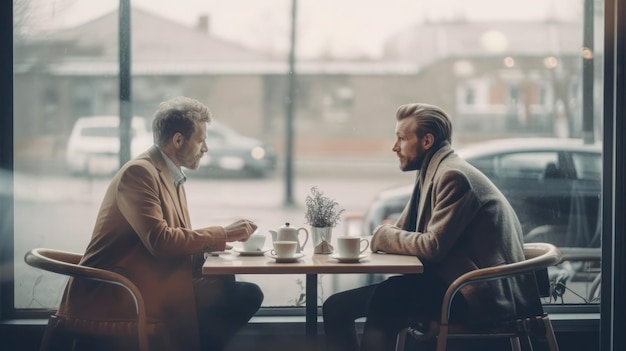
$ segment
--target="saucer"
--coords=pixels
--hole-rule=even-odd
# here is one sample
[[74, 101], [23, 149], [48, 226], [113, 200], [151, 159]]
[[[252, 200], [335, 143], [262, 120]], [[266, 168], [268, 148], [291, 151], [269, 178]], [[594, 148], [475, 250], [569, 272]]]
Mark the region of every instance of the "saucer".
[[265, 252], [269, 251], [269, 249], [262, 249], [254, 251], [246, 251], [242, 249], [236, 248], [234, 248], [233, 251], [239, 253], [239, 255], [244, 256], [259, 256], [264, 255]]
[[357, 257], [351, 258], [338, 256], [337, 254], [332, 254], [328, 257], [330, 257], [337, 260], [341, 263], [357, 263], [362, 259], [368, 257], [368, 255], [366, 254], [362, 254]]
[[265, 256], [273, 259], [278, 263], [288, 263], [297, 262], [300, 258], [304, 257], [304, 253], [297, 253], [292, 257], [284, 258], [280, 258], [270, 253], [266, 254], [265, 255]]
[[227, 251], [213, 251], [211, 252], [206, 252], [204, 253], [204, 257], [205, 259], [209, 257], [210, 256], [212, 256], [217, 257], [221, 255], [219, 254], [223, 254]]

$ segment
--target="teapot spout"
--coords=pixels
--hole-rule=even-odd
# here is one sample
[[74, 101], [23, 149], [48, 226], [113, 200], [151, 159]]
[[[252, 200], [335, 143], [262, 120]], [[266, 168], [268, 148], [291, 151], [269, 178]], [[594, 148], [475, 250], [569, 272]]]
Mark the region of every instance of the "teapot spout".
[[271, 232], [272, 240], [273, 242], [277, 240], [277, 232], [272, 230], [269, 230], [270, 234]]

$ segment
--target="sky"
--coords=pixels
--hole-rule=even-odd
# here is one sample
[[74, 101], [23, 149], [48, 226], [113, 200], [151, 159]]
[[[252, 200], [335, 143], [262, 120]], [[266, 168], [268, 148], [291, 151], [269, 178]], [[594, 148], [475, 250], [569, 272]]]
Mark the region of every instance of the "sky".
[[[471, 21], [508, 20], [530, 20], [545, 19], [549, 16], [564, 20], [581, 19], [582, 0], [525, 0], [521, 1], [501, 0], [297, 0], [297, 12], [298, 44], [298, 57], [311, 57], [327, 54], [335, 57], [350, 58], [366, 57], [375, 58], [381, 55], [383, 42], [394, 34], [413, 25], [427, 20], [431, 21], [450, 20], [462, 17]], [[194, 26], [199, 15], [208, 15], [210, 19], [210, 30], [214, 35], [241, 43], [250, 47], [279, 52], [287, 52], [289, 46], [290, 20], [292, 0], [131, 0], [131, 4], [185, 25]], [[117, 8], [120, 0], [14, 0], [14, 2], [30, 2], [28, 22], [32, 30], [45, 30], [76, 25], [98, 17]]]

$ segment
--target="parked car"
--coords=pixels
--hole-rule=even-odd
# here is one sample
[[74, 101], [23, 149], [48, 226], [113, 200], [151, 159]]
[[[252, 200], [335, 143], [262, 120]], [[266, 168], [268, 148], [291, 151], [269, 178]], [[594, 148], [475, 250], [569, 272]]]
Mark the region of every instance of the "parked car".
[[[216, 121], [212, 121], [207, 128], [207, 137], [206, 142], [209, 150], [201, 160], [199, 174], [206, 175], [231, 174], [263, 176], [275, 170], [277, 160], [276, 153], [272, 146], [259, 140], [243, 136], [231, 128]], [[91, 116], [78, 118], [73, 127], [66, 150], [66, 161], [68, 169], [74, 174], [81, 175], [104, 175], [111, 174], [119, 169], [119, 118], [115, 116]], [[151, 129], [151, 121], [145, 118], [136, 116], [132, 118], [131, 147], [131, 157], [135, 157], [150, 147], [153, 143], [153, 137]]]
[[[119, 169], [119, 116], [90, 116], [77, 118], [69, 138], [66, 150], [66, 164], [71, 173], [79, 175], [100, 175], [113, 173]], [[145, 117], [134, 116], [131, 122], [131, 157], [138, 155], [153, 144], [153, 138], [149, 121]]]
[[248, 175], [262, 177], [276, 170], [277, 160], [276, 150], [270, 145], [260, 140], [244, 136], [233, 129], [223, 124], [218, 121], [212, 120], [207, 129], [207, 141], [208, 151], [201, 160], [200, 164], [199, 173], [206, 175], [228, 175], [232, 174], [241, 175]]
[[[481, 171], [494, 182], [514, 208], [522, 224], [526, 242], [546, 241], [561, 247], [600, 247], [600, 204], [602, 159], [600, 143], [586, 144], [577, 139], [526, 138], [494, 140], [458, 149], [458, 154]], [[364, 217], [363, 232], [370, 233], [379, 223], [395, 221], [408, 201], [414, 185], [409, 185], [383, 191], [373, 201]]]

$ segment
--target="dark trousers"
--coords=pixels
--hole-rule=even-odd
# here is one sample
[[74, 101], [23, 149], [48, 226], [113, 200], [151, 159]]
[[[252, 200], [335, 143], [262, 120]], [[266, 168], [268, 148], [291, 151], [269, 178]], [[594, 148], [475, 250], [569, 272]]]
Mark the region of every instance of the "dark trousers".
[[198, 311], [198, 320], [202, 351], [216, 351], [223, 350], [230, 339], [234, 336], [237, 331], [247, 324], [251, 317], [257, 312], [263, 300], [263, 293], [256, 284], [236, 281], [234, 276], [207, 276], [194, 278], [194, 286], [195, 298]]
[[[436, 278], [426, 274], [394, 276], [380, 283], [338, 293], [331, 296], [323, 303], [323, 311], [324, 327], [326, 338], [327, 350], [336, 351], [374, 350], [379, 351], [394, 350], [396, 341], [397, 333], [411, 322], [434, 320], [439, 320], [441, 305], [446, 288], [444, 284]], [[355, 326], [355, 319], [366, 317], [361, 346], [359, 343]], [[454, 307], [465, 311], [464, 301], [457, 299]]]

